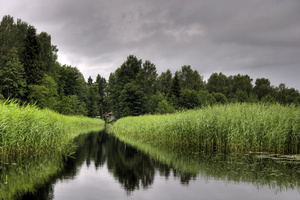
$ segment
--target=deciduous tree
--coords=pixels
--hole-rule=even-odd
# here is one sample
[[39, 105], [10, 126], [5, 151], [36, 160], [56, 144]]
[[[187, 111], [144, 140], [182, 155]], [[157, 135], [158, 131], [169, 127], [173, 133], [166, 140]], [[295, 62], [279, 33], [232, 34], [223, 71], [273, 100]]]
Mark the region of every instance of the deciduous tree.
[[188, 65], [184, 65], [178, 73], [179, 77], [180, 84], [182, 89], [186, 89], [198, 91], [202, 89], [204, 89], [204, 83], [203, 79], [199, 74], [197, 70], [192, 70], [190, 66]]
[[225, 95], [226, 96], [228, 94], [229, 90], [229, 85], [228, 81], [227, 76], [221, 73], [213, 73], [208, 80], [207, 84], [207, 88], [210, 93], [214, 93], [213, 92], [217, 93], [221, 93]]
[[120, 115], [121, 117], [128, 116], [135, 116], [139, 115], [144, 114], [145, 108], [144, 109], [145, 101], [145, 96], [142, 90], [141, 91], [141, 87], [133, 82], [129, 82], [131, 83], [127, 83], [122, 91], [121, 91], [119, 99]]
[[17, 54], [17, 50], [16, 48], [12, 48], [8, 53], [9, 54], [0, 56], [0, 59], [2, 64], [0, 67], [0, 90], [5, 98], [22, 98], [26, 94], [27, 82], [26, 84], [25, 73], [24, 68], [19, 59]]

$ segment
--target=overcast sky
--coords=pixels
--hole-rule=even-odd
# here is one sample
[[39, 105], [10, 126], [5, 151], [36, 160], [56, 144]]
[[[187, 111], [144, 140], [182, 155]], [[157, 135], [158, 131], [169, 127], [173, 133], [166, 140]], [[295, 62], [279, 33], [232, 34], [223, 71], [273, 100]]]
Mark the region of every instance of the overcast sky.
[[275, 87], [284, 82], [288, 88], [294, 87], [300, 91], [300, 0], [0, 0], [0, 16], [9, 15], [27, 22], [37, 28], [38, 33], [44, 31], [52, 36], [52, 43], [58, 47], [59, 63], [78, 67], [85, 77], [91, 76], [95, 78], [98, 73], [108, 79], [110, 73], [114, 71], [132, 54], [143, 60], [149, 60], [156, 65], [159, 74], [169, 68], [173, 73], [184, 65], [189, 65], [206, 79], [214, 72], [221, 72], [227, 75], [247, 74], [254, 79], [253, 84], [256, 78], [268, 78]]

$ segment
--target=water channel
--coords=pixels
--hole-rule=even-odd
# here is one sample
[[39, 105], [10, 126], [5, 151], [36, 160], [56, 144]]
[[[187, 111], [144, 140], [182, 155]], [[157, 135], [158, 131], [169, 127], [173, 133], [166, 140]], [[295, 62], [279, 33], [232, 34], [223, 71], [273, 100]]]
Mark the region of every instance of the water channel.
[[[138, 148], [125, 144], [114, 137], [103, 132], [95, 132], [86, 135], [82, 135], [76, 138], [76, 152], [71, 156], [65, 157], [59, 161], [55, 157], [44, 159], [33, 159], [34, 163], [23, 168], [17, 164], [8, 165], [19, 170], [13, 174], [20, 174], [20, 178], [9, 179], [6, 185], [2, 184], [1, 188], [8, 187], [14, 181], [20, 182], [25, 175], [24, 185], [32, 176], [38, 176], [38, 171], [49, 170], [53, 159], [61, 168], [55, 175], [45, 178], [37, 183], [26, 193], [14, 198], [19, 199], [75, 200], [128, 199], [183, 199], [230, 200], [234, 199], [279, 200], [298, 200], [300, 196], [300, 162], [286, 161], [263, 158], [250, 154], [228, 155], [213, 153], [208, 154], [194, 151], [190, 152], [177, 149], [165, 149], [141, 144]], [[14, 173], [6, 169], [9, 176]], [[34, 168], [32, 172], [28, 172], [29, 168]]]

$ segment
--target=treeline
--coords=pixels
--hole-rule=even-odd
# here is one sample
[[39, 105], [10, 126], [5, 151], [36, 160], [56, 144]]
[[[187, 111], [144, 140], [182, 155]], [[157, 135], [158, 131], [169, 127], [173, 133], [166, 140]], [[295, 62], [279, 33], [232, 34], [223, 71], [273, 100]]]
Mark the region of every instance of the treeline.
[[208, 105], [241, 102], [249, 102], [253, 103], [260, 102], [279, 103], [284, 105], [291, 104], [300, 105], [300, 96], [299, 91], [292, 88], [287, 88], [284, 84], [280, 84], [278, 87], [272, 86], [269, 80], [265, 78], [257, 78], [253, 86], [253, 79], [247, 75], [241, 75], [227, 76], [221, 73], [213, 73], [206, 82], [198, 72], [187, 65], [181, 67], [181, 69], [173, 74], [168, 70], [158, 75], [155, 65], [149, 61], [143, 62], [131, 54], [127, 59], [115, 72], [110, 74], [106, 90], [104, 102], [108, 109], [114, 111], [118, 117], [132, 115], [132, 116], [144, 114], [167, 113], [171, 113], [176, 110], [200, 108]]
[[173, 74], [168, 70], [158, 75], [155, 64], [150, 61], [144, 62], [133, 55], [128, 56], [126, 61], [114, 72], [110, 74], [108, 81], [98, 73], [94, 81], [90, 76], [86, 82], [81, 72], [75, 67], [63, 65], [57, 62], [57, 47], [51, 43], [51, 36], [44, 32], [37, 34], [35, 28], [19, 19], [15, 22], [12, 16], [4, 16], [0, 25], [0, 99], [18, 99], [22, 102], [33, 103], [42, 108], [49, 108], [63, 114], [72, 115], [102, 116], [108, 112], [112, 112], [118, 117], [142, 115], [142, 114], [171, 113], [177, 110], [198, 108], [209, 105], [237, 102], [277, 102], [283, 104], [300, 104], [300, 96], [299, 91], [293, 88], [289, 88], [282, 84], [277, 87], [271, 85], [270, 80], [263, 78], [256, 79], [253, 86], [253, 79], [247, 75], [241, 75], [227, 76], [221, 73], [213, 73], [208, 80], [204, 81], [202, 76], [188, 65], [183, 66]]

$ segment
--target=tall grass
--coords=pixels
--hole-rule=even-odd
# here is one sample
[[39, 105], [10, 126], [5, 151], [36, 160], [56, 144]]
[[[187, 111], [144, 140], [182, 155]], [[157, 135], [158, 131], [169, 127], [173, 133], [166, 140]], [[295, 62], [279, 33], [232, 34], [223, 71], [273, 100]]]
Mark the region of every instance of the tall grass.
[[293, 105], [285, 106], [277, 104], [266, 105], [260, 104], [243, 104], [231, 104], [208, 107], [198, 110], [191, 110], [179, 113], [164, 115], [129, 117], [123, 118], [119, 120], [108, 130], [121, 139], [128, 138], [144, 142], [162, 145], [196, 147], [208, 151], [212, 150], [217, 151], [252, 151], [259, 152], [264, 151], [278, 153], [300, 153], [300, 108]]
[[85, 131], [89, 128], [96, 128], [99, 130], [104, 127], [104, 123], [102, 120], [76, 116], [64, 116], [50, 110], [41, 110], [31, 105], [21, 106], [13, 102], [0, 102], [0, 156], [9, 156], [15, 154], [19, 155], [31, 153], [39, 153], [51, 150], [62, 151], [71, 141], [75, 136]]

